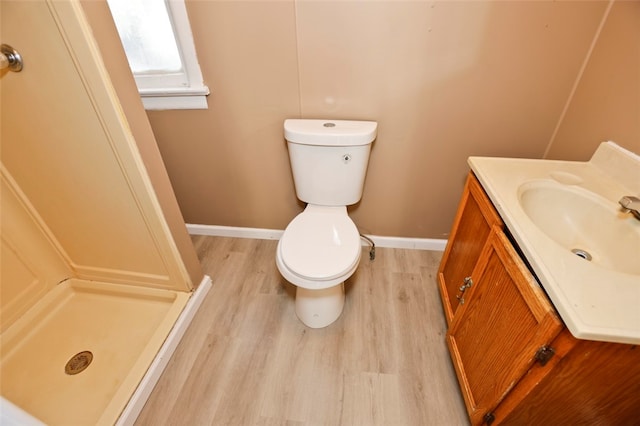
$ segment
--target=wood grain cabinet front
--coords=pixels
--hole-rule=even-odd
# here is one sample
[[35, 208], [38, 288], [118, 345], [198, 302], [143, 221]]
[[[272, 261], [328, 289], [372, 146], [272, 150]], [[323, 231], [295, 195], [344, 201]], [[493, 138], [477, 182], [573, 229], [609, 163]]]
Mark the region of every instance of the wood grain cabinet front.
[[528, 425], [533, 424], [574, 425], [640, 425], [640, 349], [635, 345], [577, 339], [571, 335], [536, 279], [505, 234], [503, 223], [475, 177], [470, 174], [465, 187], [448, 244], [439, 267], [438, 284], [449, 327], [446, 339], [468, 413], [472, 425]]
[[493, 227], [471, 277], [472, 285], [465, 293], [465, 303], [458, 308], [447, 334], [447, 341], [472, 425], [491, 421], [492, 413], [502, 400], [527, 372], [536, 360], [537, 354], [545, 348], [562, 329], [562, 324], [548, 300], [499, 227]]
[[503, 227], [502, 220], [485, 194], [481, 186], [473, 174], [469, 172], [450, 236], [438, 272], [438, 284], [447, 322], [449, 326], [460, 303], [464, 303], [464, 293], [468, 286], [467, 278], [471, 275], [486, 241], [493, 226]]

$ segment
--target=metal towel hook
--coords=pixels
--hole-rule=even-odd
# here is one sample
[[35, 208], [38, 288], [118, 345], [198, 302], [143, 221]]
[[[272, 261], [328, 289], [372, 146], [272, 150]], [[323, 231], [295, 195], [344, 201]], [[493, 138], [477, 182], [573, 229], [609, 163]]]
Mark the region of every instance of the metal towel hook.
[[4, 69], [7, 68], [12, 71], [17, 72], [21, 71], [23, 67], [23, 63], [21, 55], [12, 47], [6, 44], [2, 44], [0, 47], [0, 69]]

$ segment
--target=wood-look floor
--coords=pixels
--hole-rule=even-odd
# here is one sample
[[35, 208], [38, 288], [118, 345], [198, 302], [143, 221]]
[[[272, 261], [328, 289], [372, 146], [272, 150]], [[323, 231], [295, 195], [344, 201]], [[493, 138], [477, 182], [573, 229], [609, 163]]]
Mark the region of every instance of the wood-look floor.
[[275, 265], [276, 241], [197, 236], [194, 242], [205, 271], [212, 278], [213, 286], [139, 417], [136, 425], [464, 425], [469, 424], [445, 343], [445, 322], [436, 284], [436, 274], [441, 252], [377, 248], [376, 258], [372, 263], [365, 247], [359, 269], [345, 284], [347, 296], [343, 313], [336, 322], [323, 329], [308, 329], [297, 319], [294, 309], [295, 287], [282, 278]]

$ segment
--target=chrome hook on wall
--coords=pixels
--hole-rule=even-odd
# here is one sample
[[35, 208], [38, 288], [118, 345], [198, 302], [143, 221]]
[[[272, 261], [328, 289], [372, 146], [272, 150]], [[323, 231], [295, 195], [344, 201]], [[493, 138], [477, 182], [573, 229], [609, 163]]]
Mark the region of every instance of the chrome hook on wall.
[[21, 55], [12, 47], [6, 44], [1, 44], [0, 49], [0, 69], [4, 69], [7, 68], [12, 71], [17, 72], [21, 71], [23, 67], [23, 63]]

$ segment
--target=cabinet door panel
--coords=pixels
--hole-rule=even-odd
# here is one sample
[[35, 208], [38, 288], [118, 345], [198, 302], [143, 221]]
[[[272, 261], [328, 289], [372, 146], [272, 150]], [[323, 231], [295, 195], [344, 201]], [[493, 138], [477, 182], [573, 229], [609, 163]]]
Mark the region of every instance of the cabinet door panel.
[[447, 341], [472, 424], [482, 424], [484, 415], [492, 411], [530, 367], [534, 361], [535, 352], [540, 347], [551, 342], [560, 331], [562, 325], [550, 303], [501, 230], [494, 226], [472, 274], [473, 284], [465, 293], [465, 303], [458, 308], [447, 336]]
[[449, 240], [441, 262], [438, 274], [438, 282], [446, 318], [450, 325], [459, 303], [456, 297], [465, 277], [470, 276], [483, 248], [493, 225], [502, 225], [502, 221], [487, 197], [474, 175], [469, 173]]

